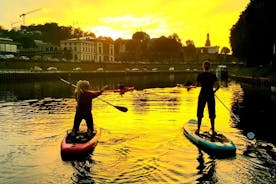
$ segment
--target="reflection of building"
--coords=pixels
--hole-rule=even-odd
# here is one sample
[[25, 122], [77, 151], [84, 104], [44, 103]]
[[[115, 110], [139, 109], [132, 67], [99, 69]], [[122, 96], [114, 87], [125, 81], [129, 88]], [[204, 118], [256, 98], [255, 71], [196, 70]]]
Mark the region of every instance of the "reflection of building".
[[203, 47], [198, 47], [198, 49], [200, 50], [200, 54], [201, 53], [215, 54], [219, 53], [219, 46], [211, 46], [210, 37], [209, 33], [207, 33], [207, 38], [205, 44], [205, 46]]
[[75, 61], [85, 61], [104, 62], [114, 62], [114, 44], [110, 41], [109, 41], [102, 39], [96, 39], [88, 36], [86, 37], [74, 38], [66, 40], [62, 40], [60, 44], [62, 49], [65, 51], [67, 50], [71, 50], [72, 54], [72, 60]]
[[17, 43], [12, 41], [14, 40], [7, 38], [0, 38], [0, 54], [13, 54], [17, 53], [17, 45], [20, 45]]

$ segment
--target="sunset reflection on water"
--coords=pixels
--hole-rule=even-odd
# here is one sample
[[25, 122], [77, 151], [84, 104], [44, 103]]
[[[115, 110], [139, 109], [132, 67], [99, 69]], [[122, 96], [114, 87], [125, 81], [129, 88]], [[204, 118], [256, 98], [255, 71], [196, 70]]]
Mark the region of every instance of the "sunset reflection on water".
[[[194, 88], [189, 91], [185, 88], [173, 87], [164, 87], [162, 88], [150, 88], [140, 89], [120, 95], [111, 91], [105, 93], [100, 97], [112, 104], [127, 107], [129, 112], [122, 112], [111, 106], [97, 99], [93, 100], [93, 111], [94, 121], [102, 130], [101, 138], [93, 154], [81, 161], [63, 162], [60, 157], [60, 143], [65, 134], [66, 130], [71, 129], [75, 111], [76, 102], [72, 97], [64, 98], [49, 98], [29, 100], [24, 100], [16, 102], [1, 102], [1, 119], [0, 130], [2, 148], [0, 152], [1, 158], [0, 178], [7, 183], [51, 183], [55, 182], [62, 183], [68, 183], [72, 182], [79, 183], [86, 181], [98, 183], [195, 183], [199, 181], [209, 181], [223, 183], [239, 183], [243, 181], [251, 181], [252, 176], [256, 178], [256, 166], [252, 167], [253, 162], [243, 156], [243, 152], [250, 143], [235, 126], [237, 122], [231, 116], [230, 112], [220, 102], [216, 101], [217, 116], [216, 121], [216, 130], [228, 136], [237, 145], [237, 155], [233, 157], [222, 159], [213, 158], [201, 151], [183, 135], [183, 124], [190, 119], [196, 119], [197, 98], [200, 88]], [[221, 88], [216, 94], [229, 109], [238, 101], [242, 101], [243, 95], [242, 89], [239, 84], [232, 83], [227, 87]], [[204, 113], [203, 125], [210, 127], [207, 107]], [[83, 121], [80, 128], [86, 128]]]

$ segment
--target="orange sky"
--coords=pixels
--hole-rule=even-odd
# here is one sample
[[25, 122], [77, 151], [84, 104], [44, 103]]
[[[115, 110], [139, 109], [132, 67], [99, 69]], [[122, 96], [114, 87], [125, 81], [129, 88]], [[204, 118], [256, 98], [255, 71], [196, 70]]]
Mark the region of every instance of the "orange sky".
[[155, 37], [166, 36], [177, 33], [181, 39], [183, 44], [189, 39], [193, 40], [197, 47], [205, 45], [206, 33], [210, 34], [211, 45], [218, 45], [221, 49], [224, 45], [230, 48], [229, 39], [230, 29], [237, 21], [241, 12], [244, 11], [250, 0], [180, 0], [121, 0], [34, 0], [1, 0], [0, 5], [0, 25], [7, 29], [11, 29], [11, 22], [23, 22], [19, 15], [34, 10], [41, 9], [37, 11], [26, 15], [25, 18], [26, 25], [35, 24], [43, 24], [47, 22], [56, 22], [60, 25], [79, 27], [86, 31], [90, 30], [98, 36], [109, 36], [115, 39], [119, 37], [127, 39], [131, 37], [136, 31], [143, 31], [149, 34], [151, 38]]

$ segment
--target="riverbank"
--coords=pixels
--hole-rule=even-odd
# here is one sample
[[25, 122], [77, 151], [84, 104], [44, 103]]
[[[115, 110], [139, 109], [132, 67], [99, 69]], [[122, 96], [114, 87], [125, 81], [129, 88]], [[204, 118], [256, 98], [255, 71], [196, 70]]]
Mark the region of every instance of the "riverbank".
[[[184, 70], [202, 70], [202, 61], [192, 62], [179, 62], [175, 63], [175, 62], [166, 63], [154, 62], [150, 63], [140, 62], [116, 63], [104, 63], [82, 62], [66, 62], [44, 61], [24, 61], [14, 60], [8, 61], [4, 60], [0, 61], [0, 70], [24, 70], [26, 71], [31, 70], [34, 68], [41, 68], [42, 71], [47, 71], [48, 68], [53, 67], [60, 71], [72, 71], [76, 70], [81, 71], [96, 71], [100, 69], [106, 71], [127, 71], [131, 70], [140, 71], [146, 71], [157, 70], [162, 71], [171, 70], [175, 70], [179, 71]], [[211, 61], [214, 68], [218, 65], [241, 65], [235, 63], [227, 62]]]
[[[162, 73], [196, 73], [202, 71], [202, 64], [199, 62], [189, 63], [165, 64], [151, 63], [153, 64], [137, 63], [83, 63], [49, 62], [19, 62], [14, 61], [10, 62], [0, 62], [0, 80], [34, 79], [42, 79], [53, 78], [59, 75], [66, 77], [74, 77], [86, 75], [87, 76], [109, 76], [138, 75]], [[276, 86], [276, 68], [269, 65], [268, 66], [246, 67], [241, 64], [232, 63], [228, 63], [214, 62], [213, 65], [213, 70], [215, 70], [216, 66], [222, 64], [227, 65], [230, 78], [244, 82], [254, 83], [258, 84]], [[35, 71], [31, 70], [36, 66], [42, 69], [40, 71]], [[50, 71], [46, 70], [50, 67], [54, 67], [58, 70], [54, 71]]]
[[269, 65], [265, 66], [250, 67], [240, 66], [228, 66], [230, 75], [241, 76], [257, 78], [268, 78], [272, 80], [276, 80], [276, 67], [273, 67]]
[[246, 83], [250, 83], [254, 85], [261, 86], [265, 86], [272, 87], [276, 86], [276, 68], [269, 65], [267, 66], [248, 67], [242, 66], [232, 66], [228, 68], [230, 79], [231, 77], [234, 81], [235, 80]]
[[[37, 79], [50, 79], [57, 78], [57, 76], [68, 78], [68, 77], [72, 77], [72, 78], [85, 76], [86, 77], [96, 76], [97, 77], [105, 77], [112, 76], [117, 77], [115, 76], [135, 75], [142, 75], [146, 74], [169, 73], [169, 71], [35, 71], [15, 70], [11, 70], [7, 71], [8, 70], [0, 72], [0, 81], [6, 80]], [[179, 73], [176, 70], [175, 73]]]

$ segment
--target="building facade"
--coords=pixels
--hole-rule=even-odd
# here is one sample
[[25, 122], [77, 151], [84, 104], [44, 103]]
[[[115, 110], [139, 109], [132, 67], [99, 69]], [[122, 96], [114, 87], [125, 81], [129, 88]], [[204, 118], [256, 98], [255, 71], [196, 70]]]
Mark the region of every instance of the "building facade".
[[218, 54], [219, 52], [219, 46], [207, 46], [203, 47], [199, 47], [196, 49], [199, 49], [201, 54]]
[[200, 53], [205, 54], [203, 53], [207, 54], [205, 53], [210, 54], [218, 54], [219, 52], [219, 46], [211, 46], [210, 38], [210, 34], [208, 32], [207, 35], [205, 45], [206, 46], [202, 47], [197, 48], [200, 50]]
[[98, 39], [90, 37], [86, 37], [74, 38], [66, 40], [62, 40], [60, 44], [61, 49], [65, 51], [70, 50], [72, 54], [72, 61], [77, 62], [87, 61], [88, 62], [102, 63], [107, 62], [114, 62], [114, 43], [111, 43], [113, 42], [102, 39]]
[[17, 47], [18, 43], [13, 42], [13, 40], [8, 38], [0, 38], [0, 54], [16, 54], [17, 52]]

